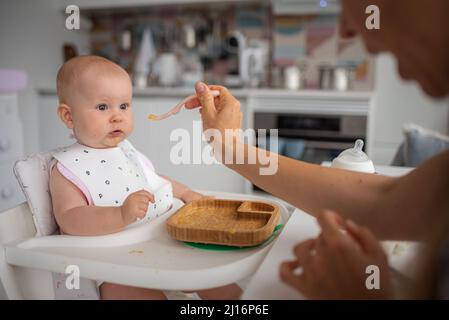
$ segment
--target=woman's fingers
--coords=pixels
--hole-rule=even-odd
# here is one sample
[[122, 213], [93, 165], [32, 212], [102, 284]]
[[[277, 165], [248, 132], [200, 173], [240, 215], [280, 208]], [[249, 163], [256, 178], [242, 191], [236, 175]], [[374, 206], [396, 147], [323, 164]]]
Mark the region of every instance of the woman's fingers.
[[195, 88], [199, 102], [200, 102], [203, 110], [202, 115], [207, 117], [210, 119], [214, 117], [216, 113], [216, 109], [214, 101], [214, 97], [210, 91], [209, 87], [205, 84], [201, 82], [197, 82], [199, 83], [196, 83]]
[[310, 258], [314, 251], [316, 246], [316, 239], [308, 239], [310, 240], [306, 240], [295, 246], [293, 250], [295, 255], [302, 265], [305, 265]]
[[201, 106], [201, 103], [199, 99], [197, 98], [192, 98], [192, 99], [186, 102], [185, 107], [187, 109], [192, 109], [197, 108]]
[[301, 291], [302, 287], [303, 278], [302, 274], [298, 274], [296, 270], [300, 267], [305, 267], [314, 252], [316, 243], [316, 239], [310, 239], [302, 242], [294, 247], [294, 254], [297, 258], [296, 260], [290, 261], [285, 262], [281, 264], [280, 269], [280, 276], [283, 281], [288, 284], [296, 288]]
[[351, 236], [356, 240], [365, 252], [370, 253], [376, 253], [382, 250], [377, 240], [373, 234], [367, 228], [359, 226], [351, 220], [346, 221], [346, 228]]
[[317, 220], [321, 228], [323, 237], [326, 238], [332, 237], [335, 238], [340, 238], [344, 235], [345, 225], [343, 219], [339, 215], [334, 212], [329, 210], [325, 210], [325, 211], [317, 216]]
[[[215, 96], [214, 95], [214, 100], [215, 106], [217, 109], [217, 105], [220, 100], [219, 99], [223, 92], [225, 97], [228, 92], [228, 91], [225, 87], [213, 85], [210, 85], [209, 88], [211, 90], [219, 91], [221, 95]], [[185, 107], [187, 109], [193, 109], [198, 108], [202, 106], [200, 99], [197, 97], [195, 97], [186, 102]]]
[[223, 98], [230, 98], [228, 97], [232, 96], [227, 88], [223, 86], [217, 85], [211, 85], [209, 86], [210, 90], [220, 91], [220, 95], [219, 96]]
[[299, 262], [296, 260], [292, 261], [288, 261], [281, 263], [279, 271], [281, 273], [279, 273], [281, 280], [287, 284], [296, 288], [301, 291], [302, 287], [302, 276], [297, 274], [295, 274], [295, 270], [299, 268], [301, 266]]
[[217, 101], [216, 106], [217, 111], [219, 111], [224, 107], [229, 108], [238, 108], [241, 106], [240, 105], [236, 99], [230, 92], [226, 87], [215, 85], [211, 85], [209, 86], [210, 90], [220, 91], [220, 96], [216, 97]]

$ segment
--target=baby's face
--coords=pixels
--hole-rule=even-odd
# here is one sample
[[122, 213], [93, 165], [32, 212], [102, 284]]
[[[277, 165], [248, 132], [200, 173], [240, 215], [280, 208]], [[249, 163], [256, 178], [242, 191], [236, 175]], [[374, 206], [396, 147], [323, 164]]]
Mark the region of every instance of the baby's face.
[[97, 74], [94, 71], [86, 73], [78, 83], [78, 89], [75, 88], [71, 109], [74, 134], [79, 143], [95, 148], [105, 148], [114, 147], [130, 135], [133, 129], [133, 115], [131, 106], [132, 98], [132, 85], [130, 79], [125, 75], [118, 73], [108, 74]]

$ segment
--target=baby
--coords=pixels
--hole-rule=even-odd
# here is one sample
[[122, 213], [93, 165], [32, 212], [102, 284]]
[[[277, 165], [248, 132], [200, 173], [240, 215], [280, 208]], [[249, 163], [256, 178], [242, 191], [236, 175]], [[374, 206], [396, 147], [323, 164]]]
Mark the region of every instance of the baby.
[[[204, 196], [173, 180], [156, 175], [150, 161], [126, 140], [133, 130], [132, 93], [132, 84], [126, 71], [116, 64], [106, 59], [95, 56], [82, 56], [71, 59], [60, 68], [57, 77], [57, 91], [59, 99], [58, 115], [67, 127], [72, 130], [77, 142], [54, 155], [55, 160], [50, 177], [50, 189], [55, 217], [62, 233], [81, 236], [104, 235], [120, 231], [139, 220], [146, 221], [168, 211], [173, 196], [186, 203]], [[166, 299], [162, 291], [127, 286], [109, 283], [102, 283], [99, 288], [101, 299]], [[236, 299], [242, 291], [237, 285], [232, 284], [228, 286], [197, 292], [202, 299]], [[149, 190], [162, 191], [153, 194]]]

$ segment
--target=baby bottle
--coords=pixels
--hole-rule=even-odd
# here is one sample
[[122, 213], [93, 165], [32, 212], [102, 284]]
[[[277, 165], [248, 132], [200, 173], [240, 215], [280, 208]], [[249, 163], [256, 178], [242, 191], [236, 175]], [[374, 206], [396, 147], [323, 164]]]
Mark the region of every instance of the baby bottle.
[[332, 162], [332, 167], [361, 172], [370, 173], [375, 173], [375, 169], [372, 161], [368, 157], [362, 150], [364, 143], [362, 139], [357, 139], [353, 148], [347, 149], [340, 153], [338, 157], [334, 158]]

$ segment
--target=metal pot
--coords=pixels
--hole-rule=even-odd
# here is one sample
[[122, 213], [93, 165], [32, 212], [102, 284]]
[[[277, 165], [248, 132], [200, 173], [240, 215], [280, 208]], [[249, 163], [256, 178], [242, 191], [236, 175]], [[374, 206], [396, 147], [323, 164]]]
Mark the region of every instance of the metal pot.
[[350, 89], [351, 89], [352, 83], [352, 68], [346, 67], [336, 67], [334, 70], [334, 89], [340, 91], [346, 91]]
[[332, 66], [324, 65], [319, 67], [319, 88], [322, 90], [332, 90], [334, 87], [334, 69]]
[[352, 74], [353, 68], [344, 66], [339, 66], [335, 67], [327, 65], [324, 65], [319, 67], [319, 85], [320, 89], [325, 90], [331, 90], [346, 91], [351, 89], [352, 83]]

